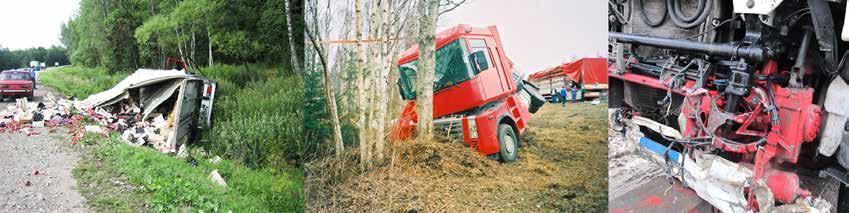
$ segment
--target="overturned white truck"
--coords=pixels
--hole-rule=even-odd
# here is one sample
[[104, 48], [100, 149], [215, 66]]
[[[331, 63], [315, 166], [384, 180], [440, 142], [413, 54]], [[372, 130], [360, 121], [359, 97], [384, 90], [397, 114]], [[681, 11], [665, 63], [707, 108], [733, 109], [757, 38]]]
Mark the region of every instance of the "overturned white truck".
[[160, 151], [166, 153], [176, 152], [181, 145], [198, 138], [201, 131], [210, 127], [212, 123], [212, 110], [216, 87], [216, 82], [203, 77], [176, 70], [157, 70], [139, 69], [110, 89], [90, 96], [80, 103], [79, 109], [89, 109], [88, 113], [103, 125], [114, 131], [122, 132], [122, 138], [131, 144], [139, 146], [148, 144]]

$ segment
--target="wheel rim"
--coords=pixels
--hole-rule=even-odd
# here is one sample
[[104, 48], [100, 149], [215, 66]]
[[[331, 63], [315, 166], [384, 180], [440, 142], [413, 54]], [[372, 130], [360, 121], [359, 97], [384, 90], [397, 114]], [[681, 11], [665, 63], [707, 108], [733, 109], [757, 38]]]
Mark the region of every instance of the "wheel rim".
[[515, 142], [513, 138], [513, 137], [508, 136], [504, 138], [505, 151], [506, 150], [508, 154], [510, 154], [514, 153], [515, 149]]

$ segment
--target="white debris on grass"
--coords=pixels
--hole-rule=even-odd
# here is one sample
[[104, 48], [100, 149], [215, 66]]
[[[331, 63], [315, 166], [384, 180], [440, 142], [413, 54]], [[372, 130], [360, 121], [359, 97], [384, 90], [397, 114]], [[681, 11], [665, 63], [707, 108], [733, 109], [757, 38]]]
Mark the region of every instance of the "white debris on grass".
[[227, 184], [223, 178], [219, 173], [217, 169], [215, 170], [214, 170], [210, 173], [209, 178], [211, 180], [215, 183], [224, 187], [227, 187]]
[[213, 164], [217, 164], [223, 159], [219, 156], [215, 156], [215, 157], [208, 160], [208, 161]]

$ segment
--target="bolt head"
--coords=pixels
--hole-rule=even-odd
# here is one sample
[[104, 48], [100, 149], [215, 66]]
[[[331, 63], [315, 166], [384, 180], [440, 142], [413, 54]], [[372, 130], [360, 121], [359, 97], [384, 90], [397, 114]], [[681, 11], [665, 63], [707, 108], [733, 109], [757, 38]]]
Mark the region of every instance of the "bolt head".
[[747, 7], [751, 9], [752, 8], [753, 8], [755, 4], [754, 0], [748, 0], [746, 4]]

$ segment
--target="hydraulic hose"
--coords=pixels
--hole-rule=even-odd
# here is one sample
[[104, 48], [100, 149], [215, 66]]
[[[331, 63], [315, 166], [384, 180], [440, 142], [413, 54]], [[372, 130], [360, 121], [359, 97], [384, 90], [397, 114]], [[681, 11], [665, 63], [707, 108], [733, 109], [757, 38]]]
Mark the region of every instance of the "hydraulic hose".
[[661, 20], [655, 21], [649, 19], [644, 6], [644, 1], [646, 0], [638, 0], [638, 2], [637, 3], [642, 14], [643, 19], [644, 23], [645, 23], [651, 27], [657, 27], [663, 24], [666, 19], [668, 11], [668, 3], [662, 7], [661, 7], [664, 11], [660, 14], [662, 14]]
[[670, 19], [675, 23], [678, 27], [688, 29], [692, 28], [701, 24], [705, 21], [710, 14], [713, 8], [713, 0], [700, 0], [699, 4], [699, 8], [696, 15], [691, 17], [687, 17], [682, 13], [681, 4], [678, 0], [666, 0], [666, 4]]
[[683, 5], [681, 2], [675, 1], [676, 2], [675, 6], [671, 7], [674, 9], [675, 14], [678, 14], [680, 19], [685, 22], [692, 22], [696, 20], [703, 12], [704, 9], [705, 11], [706, 2], [705, 0], [701, 0], [698, 2], [698, 6], [695, 14], [691, 16], [686, 16], [683, 9]]

